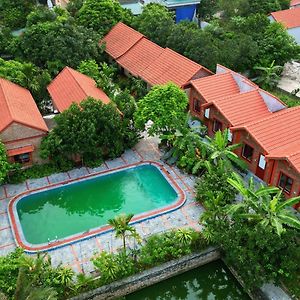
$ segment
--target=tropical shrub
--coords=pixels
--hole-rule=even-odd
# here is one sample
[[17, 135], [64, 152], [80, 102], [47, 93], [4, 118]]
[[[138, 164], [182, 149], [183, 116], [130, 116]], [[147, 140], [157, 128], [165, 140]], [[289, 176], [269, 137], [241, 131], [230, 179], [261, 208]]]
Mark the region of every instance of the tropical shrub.
[[95, 257], [92, 261], [97, 270], [100, 272], [101, 279], [100, 280], [101, 284], [107, 284], [113, 281], [132, 275], [138, 271], [137, 267], [133, 258], [127, 255], [123, 252], [117, 253], [109, 253], [103, 250], [99, 255]]
[[223, 206], [227, 204], [232, 203], [235, 199], [237, 193], [236, 189], [229, 184], [227, 180], [232, 176], [232, 172], [224, 169], [221, 164], [215, 166], [206, 163], [206, 166], [208, 166], [208, 170], [197, 180], [196, 187], [196, 200], [204, 204], [204, 205], [208, 202], [213, 198], [220, 196], [222, 200], [219, 204]]
[[5, 146], [4, 145], [0, 139], [0, 184], [5, 180], [10, 170], [11, 170], [11, 166], [9, 162], [8, 163], [8, 159]]

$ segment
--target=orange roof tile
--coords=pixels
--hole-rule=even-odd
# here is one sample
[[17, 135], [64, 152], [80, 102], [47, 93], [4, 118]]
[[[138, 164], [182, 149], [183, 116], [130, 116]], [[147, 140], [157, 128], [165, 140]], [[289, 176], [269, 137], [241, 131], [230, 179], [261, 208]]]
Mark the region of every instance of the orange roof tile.
[[300, 141], [300, 106], [284, 109], [278, 112], [273, 113], [270, 117], [262, 119], [258, 121], [247, 124], [248, 125], [233, 127], [232, 130], [244, 129], [251, 134], [253, 138], [257, 141], [268, 154], [270, 154], [274, 151], [282, 147], [288, 147], [292, 144]]
[[2, 131], [13, 122], [19, 123], [23, 125], [47, 132], [48, 130], [47, 126], [41, 115], [35, 102], [30, 92], [26, 89], [20, 86], [2, 78], [0, 78], [0, 132]]
[[219, 97], [204, 106], [215, 105], [217, 108], [223, 115], [231, 124], [233, 126], [244, 124], [268, 117], [272, 115], [263, 99], [257, 89], [249, 92], [235, 94], [225, 97]]
[[290, 3], [290, 7], [298, 5], [300, 5], [300, 0], [292, 0]]
[[118, 64], [119, 64], [124, 68], [128, 70], [131, 74], [135, 76], [139, 76], [143, 70], [147, 68], [153, 61], [155, 61], [164, 50], [165, 49], [156, 44], [150, 41], [146, 38], [142, 38], [131, 48], [123, 55], [117, 59]]
[[106, 104], [110, 102], [109, 98], [101, 89], [96, 87], [95, 81], [91, 78], [69, 67], [65, 67], [47, 87], [55, 106], [59, 112], [61, 112], [69, 108], [72, 102], [79, 103], [88, 97], [92, 97], [101, 101]]
[[141, 39], [145, 36], [144, 35], [135, 30], [128, 26], [120, 22], [120, 23], [116, 24], [103, 39], [103, 40], [99, 42], [101, 43], [105, 42], [106, 46], [105, 50], [109, 55], [115, 59], [116, 59], [125, 53]]
[[289, 29], [291, 28], [300, 27], [300, 7], [295, 8], [279, 11], [273, 12], [270, 14], [275, 20], [276, 21], [282, 23], [285, 27]]
[[165, 84], [169, 82], [173, 82], [181, 87], [193, 78], [198, 72], [202, 70], [209, 75], [213, 74], [212, 72], [202, 66], [170, 49], [166, 48], [159, 57], [142, 72], [141, 71], [140, 77], [145, 81], [151, 85], [161, 84]]
[[192, 86], [204, 97], [207, 102], [213, 101], [215, 99], [220, 97], [224, 97], [232, 95], [239, 94], [240, 90], [230, 71], [225, 73], [221, 73], [206, 77], [197, 79], [191, 81]]

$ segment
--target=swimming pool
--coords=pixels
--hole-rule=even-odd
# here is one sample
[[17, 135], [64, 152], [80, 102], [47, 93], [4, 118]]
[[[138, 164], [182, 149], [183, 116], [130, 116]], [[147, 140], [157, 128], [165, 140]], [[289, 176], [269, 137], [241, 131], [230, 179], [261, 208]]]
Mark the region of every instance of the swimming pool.
[[142, 163], [91, 176], [57, 185], [15, 197], [9, 204], [9, 214], [16, 241], [23, 248], [34, 251], [45, 250], [111, 230], [107, 223], [109, 219], [121, 213], [132, 213], [136, 215], [132, 222], [137, 222], [147, 218], [171, 211], [181, 206], [185, 199], [183, 192], [163, 167], [156, 163]]

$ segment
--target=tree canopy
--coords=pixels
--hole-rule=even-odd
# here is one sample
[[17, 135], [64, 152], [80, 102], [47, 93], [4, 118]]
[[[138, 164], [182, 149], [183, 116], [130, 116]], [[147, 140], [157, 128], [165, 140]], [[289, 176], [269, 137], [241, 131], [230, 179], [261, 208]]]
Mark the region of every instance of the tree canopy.
[[13, 82], [25, 88], [30, 90], [40, 109], [44, 110], [49, 98], [48, 94], [46, 90], [46, 86], [51, 82], [51, 78], [48, 72], [37, 67], [31, 63], [22, 62], [11, 60], [6, 61], [0, 58], [0, 77], [4, 78]]
[[0, 185], [3, 182], [7, 175], [10, 169], [10, 164], [9, 164], [7, 156], [6, 151], [4, 144], [3, 144], [0, 139]]
[[71, 18], [67, 20], [50, 22], [44, 22], [31, 26], [27, 27], [25, 33], [20, 37], [19, 46], [20, 52], [16, 54], [21, 58], [31, 62], [40, 67], [49, 69], [50, 73], [55, 74], [65, 66], [69, 66], [75, 68], [79, 65], [82, 60], [91, 59], [99, 59], [102, 49], [99, 45], [99, 37], [93, 30], [75, 25]]
[[80, 158], [82, 162], [87, 164], [96, 163], [107, 158], [113, 158], [119, 155], [124, 151], [125, 147], [124, 139], [126, 134], [120, 113], [117, 110], [114, 104], [103, 104], [100, 100], [96, 100], [92, 98], [87, 98], [78, 105], [74, 103], [67, 110], [56, 116], [55, 120], [57, 125], [42, 142], [41, 147], [41, 156], [45, 158], [51, 157], [55, 161], [59, 163], [66, 159]]
[[182, 90], [176, 85], [172, 83], [169, 83], [165, 85], [159, 85], [152, 87], [148, 94], [138, 102], [138, 109], [135, 114], [135, 121], [138, 128], [143, 129], [145, 125], [150, 119], [153, 123], [148, 130], [149, 135], [153, 135], [157, 134], [160, 135], [175, 131], [179, 123], [185, 121], [186, 117], [185, 111], [188, 104], [188, 98], [184, 91]]
[[149, 38], [149, 39], [163, 47], [165, 47], [167, 43], [167, 40], [171, 32], [173, 25], [175, 24], [173, 15], [165, 6], [155, 3], [150, 3], [144, 7], [142, 14], [135, 18], [133, 22], [133, 26], [140, 32]]
[[0, 3], [0, 24], [1, 24], [8, 27], [12, 29], [17, 29], [25, 27], [27, 15], [31, 12], [33, 8], [36, 4], [36, 0], [13, 0], [15, 1], [7, 0], [1, 0]]
[[76, 15], [79, 24], [88, 28], [91, 28], [100, 34], [100, 36], [104, 36], [114, 25], [121, 21], [127, 23], [125, 22], [129, 22], [132, 16], [130, 11], [123, 9], [118, 1], [114, 0], [86, 0], [81, 7]]

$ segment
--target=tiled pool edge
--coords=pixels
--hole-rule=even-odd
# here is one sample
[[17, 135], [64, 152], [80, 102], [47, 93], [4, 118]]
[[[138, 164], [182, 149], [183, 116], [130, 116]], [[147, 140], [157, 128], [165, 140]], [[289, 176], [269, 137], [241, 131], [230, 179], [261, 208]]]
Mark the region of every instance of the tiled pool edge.
[[173, 212], [183, 206], [186, 200], [186, 194], [179, 185], [162, 164], [155, 161], [147, 160], [130, 164], [82, 176], [75, 179], [70, 179], [57, 183], [52, 184], [45, 187], [41, 187], [23, 192], [13, 197], [10, 201], [7, 208], [9, 221], [11, 226], [14, 239], [17, 245], [24, 249], [28, 253], [35, 253], [39, 251], [50, 251], [85, 240], [110, 232], [113, 230], [108, 224], [88, 231], [70, 236], [68, 238], [48, 244], [32, 245], [26, 241], [16, 211], [16, 203], [24, 196], [36, 192], [62, 186], [68, 184], [78, 182], [82, 180], [116, 172], [122, 170], [124, 170], [144, 165], [152, 165], [156, 167], [176, 192], [178, 196], [177, 200], [174, 204], [158, 209], [142, 213], [135, 217], [130, 224], [135, 224], [166, 214]]

